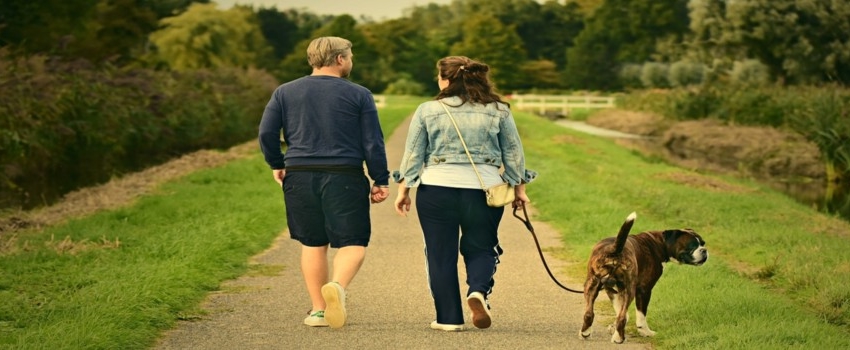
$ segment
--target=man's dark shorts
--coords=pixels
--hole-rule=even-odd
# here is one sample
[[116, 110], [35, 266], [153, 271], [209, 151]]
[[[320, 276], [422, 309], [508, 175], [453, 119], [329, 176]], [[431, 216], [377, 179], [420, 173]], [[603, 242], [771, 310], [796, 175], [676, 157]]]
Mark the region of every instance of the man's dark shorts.
[[333, 249], [348, 246], [367, 246], [371, 237], [370, 208], [370, 188], [368, 180], [364, 173], [357, 174], [303, 171], [286, 171], [283, 183], [283, 188], [287, 220], [291, 238], [306, 246], [317, 247], [329, 244]]

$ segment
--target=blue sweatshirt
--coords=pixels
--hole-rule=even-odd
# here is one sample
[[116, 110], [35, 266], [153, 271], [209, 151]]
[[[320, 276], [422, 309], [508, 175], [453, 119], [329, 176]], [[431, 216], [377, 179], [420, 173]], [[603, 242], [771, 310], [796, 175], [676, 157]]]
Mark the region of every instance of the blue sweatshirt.
[[[306, 76], [281, 85], [273, 93], [265, 109], [259, 127], [259, 143], [267, 164], [273, 169], [284, 169], [288, 166], [317, 168], [343, 166], [362, 167], [365, 160], [369, 176], [376, 185], [387, 185], [389, 176], [384, 140], [372, 94], [368, 89], [342, 78], [329, 76]], [[281, 149], [281, 130], [287, 148], [285, 154]]]

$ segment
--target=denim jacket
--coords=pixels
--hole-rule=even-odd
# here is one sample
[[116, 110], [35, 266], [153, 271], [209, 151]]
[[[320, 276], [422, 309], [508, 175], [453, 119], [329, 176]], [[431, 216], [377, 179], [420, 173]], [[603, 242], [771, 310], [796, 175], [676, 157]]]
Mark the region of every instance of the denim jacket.
[[[499, 167], [504, 166], [503, 179], [513, 185], [532, 182], [536, 177], [536, 172], [525, 168], [525, 159], [522, 145], [515, 122], [508, 106], [500, 103], [492, 103], [485, 105], [468, 102], [462, 105], [459, 97], [449, 97], [441, 100], [452, 114], [468, 148], [472, 158], [476, 164], [488, 164]], [[398, 183], [406, 179], [406, 187], [417, 187], [420, 182], [420, 175], [423, 167], [444, 163], [469, 163], [469, 159], [462, 145], [452, 122], [439, 101], [430, 101], [421, 104], [413, 115], [406, 140], [405, 150], [399, 170], [393, 172], [393, 181]]]

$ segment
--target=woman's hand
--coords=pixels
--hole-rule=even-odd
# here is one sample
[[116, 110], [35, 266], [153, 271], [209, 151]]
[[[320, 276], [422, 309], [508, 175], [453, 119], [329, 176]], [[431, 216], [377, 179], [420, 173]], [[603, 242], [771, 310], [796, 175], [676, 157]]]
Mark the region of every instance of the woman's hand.
[[399, 184], [399, 188], [397, 197], [395, 201], [395, 209], [397, 213], [401, 216], [407, 216], [407, 214], [410, 210], [411, 204], [411, 200], [409, 196], [409, 188], [405, 187], [403, 183]]
[[530, 203], [531, 202], [529, 198], [526, 193], [525, 184], [520, 184], [514, 187], [515, 193], [515, 199], [512, 205], [513, 208], [517, 208]]

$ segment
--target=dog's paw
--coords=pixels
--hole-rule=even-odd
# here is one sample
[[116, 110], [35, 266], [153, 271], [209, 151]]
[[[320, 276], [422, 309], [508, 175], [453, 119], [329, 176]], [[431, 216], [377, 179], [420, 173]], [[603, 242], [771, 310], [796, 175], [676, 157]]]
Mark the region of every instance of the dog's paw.
[[653, 337], [656, 333], [657, 332], [653, 331], [647, 327], [646, 328], [642, 327], [641, 328], [637, 328], [639, 334], [644, 337]]
[[582, 339], [586, 339], [590, 337], [592, 333], [591, 329], [587, 329], [589, 330], [583, 331], [580, 330], [579, 334]]
[[622, 344], [625, 340], [625, 338], [624, 337], [620, 337], [619, 333], [615, 332], [614, 333], [611, 339], [611, 342], [617, 344]]

